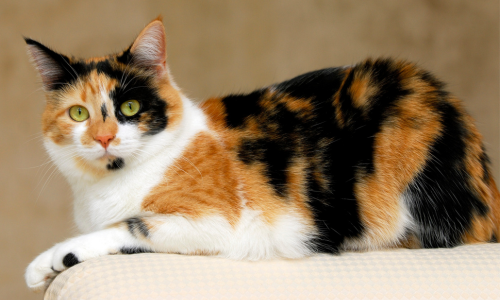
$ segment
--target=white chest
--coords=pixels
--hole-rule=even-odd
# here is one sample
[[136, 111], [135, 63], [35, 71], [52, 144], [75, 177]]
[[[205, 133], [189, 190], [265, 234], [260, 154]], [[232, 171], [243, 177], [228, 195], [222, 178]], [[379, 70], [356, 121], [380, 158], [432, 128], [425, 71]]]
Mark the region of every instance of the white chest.
[[79, 230], [84, 233], [102, 229], [106, 226], [140, 214], [142, 201], [155, 186], [161, 182], [164, 178], [165, 171], [168, 167], [168, 156], [163, 157], [157, 157], [133, 169], [126, 169], [117, 171], [117, 173], [93, 183], [77, 183], [73, 184], [73, 188], [75, 200], [74, 205], [74, 213], [75, 221]]

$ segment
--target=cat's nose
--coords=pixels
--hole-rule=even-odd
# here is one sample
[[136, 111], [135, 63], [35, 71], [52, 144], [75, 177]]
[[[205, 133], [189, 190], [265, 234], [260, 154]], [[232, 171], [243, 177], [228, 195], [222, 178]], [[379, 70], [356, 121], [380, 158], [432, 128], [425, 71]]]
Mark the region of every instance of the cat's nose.
[[110, 142], [114, 139], [115, 136], [113, 135], [100, 135], [93, 138], [97, 141], [100, 142], [103, 148], [107, 149], [107, 146], [108, 148]]

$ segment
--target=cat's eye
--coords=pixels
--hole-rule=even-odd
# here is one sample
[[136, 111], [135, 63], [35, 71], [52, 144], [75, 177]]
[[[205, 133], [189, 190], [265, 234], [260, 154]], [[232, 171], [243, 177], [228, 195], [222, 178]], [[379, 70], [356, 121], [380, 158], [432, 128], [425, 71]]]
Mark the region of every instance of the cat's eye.
[[129, 100], [122, 103], [120, 108], [122, 113], [126, 116], [130, 116], [129, 117], [134, 115], [137, 114], [140, 108], [140, 103], [136, 100]]
[[76, 106], [72, 106], [69, 110], [69, 114], [72, 119], [78, 122], [80, 122], [84, 121], [89, 118], [89, 114], [88, 110], [85, 107], [77, 105]]

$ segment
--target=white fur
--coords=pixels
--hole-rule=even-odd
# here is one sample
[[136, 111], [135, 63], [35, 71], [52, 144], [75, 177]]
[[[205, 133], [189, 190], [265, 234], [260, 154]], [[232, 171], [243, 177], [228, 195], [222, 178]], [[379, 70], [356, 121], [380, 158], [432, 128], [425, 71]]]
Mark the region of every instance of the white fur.
[[279, 257], [294, 258], [302, 257], [312, 253], [312, 248], [308, 247], [308, 241], [313, 237], [311, 225], [305, 224], [300, 215], [291, 209], [288, 213], [282, 215], [271, 225], [265, 222], [261, 212], [244, 207], [242, 211], [242, 215], [237, 226], [233, 228], [225, 218], [216, 215], [193, 220], [180, 215], [146, 215], [141, 218], [149, 224], [156, 224], [150, 231], [148, 238], [136, 238], [129, 233], [125, 226], [100, 230], [76, 237], [56, 245], [39, 256], [29, 265], [26, 274], [26, 280], [29, 287], [35, 290], [43, 289], [56, 274], [52, 269], [59, 271], [64, 270], [63, 259], [68, 253], [74, 254], [81, 262], [91, 258], [116, 253], [122, 248], [145, 248], [160, 252], [189, 254], [201, 250], [227, 258], [255, 260], [268, 259]]
[[215, 215], [195, 220], [191, 220], [179, 215], [172, 215], [154, 216], [152, 224], [161, 224], [154, 228], [150, 239], [154, 250], [160, 252], [189, 254], [201, 250], [211, 253], [217, 253], [219, 256], [234, 259], [260, 260], [279, 257], [296, 258], [311, 254], [312, 250], [307, 243], [312, 237], [312, 228], [306, 224], [298, 214], [292, 210], [282, 215], [272, 224], [268, 224], [263, 218], [261, 212], [244, 207], [239, 221], [234, 229], [224, 217]]

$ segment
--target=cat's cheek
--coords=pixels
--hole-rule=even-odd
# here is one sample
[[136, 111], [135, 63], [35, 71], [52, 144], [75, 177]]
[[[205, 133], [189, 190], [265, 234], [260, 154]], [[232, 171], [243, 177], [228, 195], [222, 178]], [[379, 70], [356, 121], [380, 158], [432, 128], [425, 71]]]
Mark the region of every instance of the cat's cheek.
[[114, 140], [108, 149], [108, 152], [112, 155], [117, 157], [128, 158], [132, 156], [134, 152], [141, 148], [144, 143], [145, 142], [141, 140], [142, 136], [140, 131], [135, 124], [120, 124], [117, 134]]

